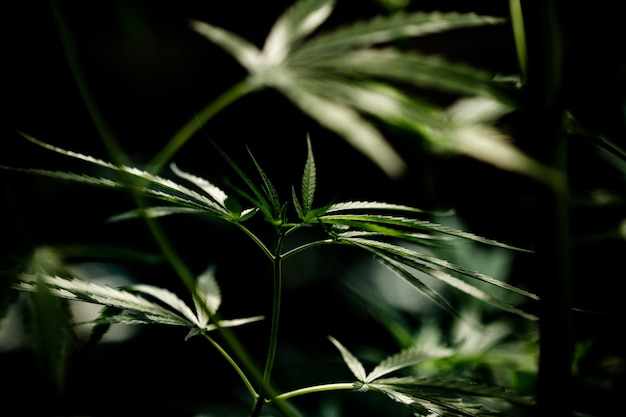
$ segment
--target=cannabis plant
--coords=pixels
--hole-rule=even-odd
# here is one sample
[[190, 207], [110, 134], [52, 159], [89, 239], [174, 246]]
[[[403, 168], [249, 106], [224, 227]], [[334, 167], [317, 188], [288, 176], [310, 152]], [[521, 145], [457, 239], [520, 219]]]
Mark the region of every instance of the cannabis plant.
[[[385, 358], [368, 373], [361, 361], [340, 342], [341, 335], [328, 335], [353, 376], [351, 381], [323, 383], [281, 392], [273, 379], [279, 336], [285, 261], [322, 246], [344, 246], [363, 252], [422, 293], [452, 316], [462, 316], [457, 307], [423, 278], [427, 276], [492, 307], [534, 322], [538, 317], [486, 290], [485, 285], [537, 301], [535, 294], [433, 254], [429, 249], [452, 245], [461, 240], [512, 250], [525, 250], [433, 221], [432, 214], [411, 206], [379, 201], [316, 201], [317, 172], [311, 139], [307, 139], [307, 151], [302, 178], [287, 199], [279, 191], [253, 154], [249, 153], [256, 175], [249, 174], [215, 143], [215, 151], [227, 162], [235, 179], [220, 185], [170, 161], [177, 151], [217, 114], [243, 96], [263, 88], [273, 88], [290, 100], [297, 108], [368, 156], [390, 177], [401, 176], [406, 163], [380, 132], [376, 122], [383, 122], [418, 134], [435, 149], [466, 154], [512, 171], [521, 172], [552, 183], [556, 174], [514, 148], [491, 122], [518, 104], [514, 83], [494, 80], [491, 74], [463, 65], [394, 48], [394, 41], [459, 28], [503, 23], [502, 19], [471, 14], [411, 13], [386, 16], [315, 35], [334, 9], [333, 0], [302, 0], [293, 5], [277, 20], [261, 49], [235, 34], [205, 22], [189, 22], [197, 33], [227, 50], [246, 70], [249, 76], [210, 103], [176, 133], [144, 169], [129, 164], [93, 100], [63, 18], [56, 9], [71, 66], [86, 103], [111, 154], [112, 162], [55, 146], [23, 133], [30, 142], [98, 169], [101, 175], [30, 168], [3, 168], [129, 193], [137, 207], [109, 219], [114, 222], [144, 220], [160, 249], [185, 286], [187, 295], [146, 283], [115, 287], [99, 284], [68, 273], [53, 274], [48, 268], [30, 268], [16, 277], [12, 288], [33, 294], [47, 324], [46, 341], [62, 350], [53, 331], [64, 332], [63, 300], [80, 301], [102, 306], [88, 341], [95, 344], [111, 325], [159, 324], [184, 328], [184, 339], [203, 337], [232, 367], [249, 393], [250, 416], [257, 417], [269, 406], [282, 415], [299, 415], [288, 400], [301, 396], [336, 390], [381, 393], [420, 416], [492, 416], [496, 410], [479, 398], [497, 398], [526, 404], [526, 400], [500, 389], [454, 379], [419, 377], [409, 373], [415, 366], [453, 354], [447, 350], [426, 350], [417, 345]], [[224, 318], [221, 313], [222, 297], [212, 264], [198, 277], [191, 273], [159, 224], [161, 216], [194, 215], [229, 224], [250, 239], [272, 268], [271, 317]], [[258, 367], [237, 335], [237, 326], [256, 326], [261, 319], [271, 322], [264, 365]], [[472, 98], [447, 111], [405, 92], [405, 86], [433, 88]], [[258, 230], [259, 223], [273, 231], [268, 238]], [[490, 111], [473, 112], [479, 104]]]

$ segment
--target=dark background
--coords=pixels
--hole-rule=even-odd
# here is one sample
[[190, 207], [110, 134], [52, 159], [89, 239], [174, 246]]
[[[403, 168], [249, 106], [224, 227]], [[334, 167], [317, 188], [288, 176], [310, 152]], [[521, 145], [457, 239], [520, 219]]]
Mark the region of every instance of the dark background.
[[[318, 167], [318, 204], [337, 197], [343, 200], [386, 200], [431, 209], [454, 208], [473, 232], [528, 248], [534, 244], [529, 210], [538, 205], [530, 181], [468, 159], [439, 157], [427, 152], [419, 142], [393, 131], [391, 136], [412, 166], [404, 179], [390, 181], [373, 164], [336, 137], [320, 128], [273, 91], [262, 91], [236, 102], [204, 127], [174, 158], [180, 168], [221, 183], [228, 168], [209, 143], [211, 138], [248, 171], [253, 172], [244, 146], [248, 146], [285, 198], [299, 182], [306, 152], [305, 134], [310, 133]], [[58, 2], [72, 31], [88, 81], [103, 114], [123, 149], [137, 166], [147, 162], [195, 112], [246, 75], [235, 61], [186, 27], [188, 18], [208, 21], [261, 44], [274, 20], [290, 2], [235, 2], [181, 1], [155, 4], [147, 1]], [[107, 344], [71, 357], [66, 391], [61, 395], [45, 376], [28, 348], [2, 352], [3, 408], [20, 407], [7, 415], [149, 415], [152, 410], [173, 415], [194, 415], [196, 405], [205, 403], [208, 389], [223, 403], [238, 403], [241, 386], [229, 367], [200, 338], [184, 342], [181, 330], [148, 327], [124, 344]], [[54, 145], [109, 160], [73, 78], [47, 1], [21, 1], [7, 8], [5, 16], [3, 97], [6, 121], [0, 153], [0, 165], [81, 171], [92, 168], [44, 150], [20, 138], [15, 128]], [[0, 172], [2, 206], [0, 225], [3, 269], [14, 269], [36, 246], [107, 245], [156, 254], [157, 250], [142, 222], [104, 224], [103, 219], [132, 207], [132, 201], [123, 195], [45, 178]], [[337, 277], [361, 258], [348, 251], [327, 250], [300, 261], [320, 274], [314, 279], [287, 276], [281, 344], [285, 346], [276, 379], [288, 386], [344, 378], [341, 363], [324, 367], [337, 356], [325, 335], [340, 335], [348, 346], [351, 340], [396, 348], [386, 331], [371, 323], [367, 313], [347, 303]], [[569, 108], [588, 128], [624, 145], [624, 32], [616, 7], [602, 2], [580, 6], [564, 1], [560, 10], [564, 40], [564, 95]], [[624, 387], [625, 347], [619, 336], [623, 327], [622, 296], [624, 237], [615, 237], [574, 246], [575, 304], [593, 313], [575, 315], [575, 338], [594, 341], [586, 383], [578, 386], [581, 409], [604, 416], [618, 403], [614, 395]], [[271, 287], [263, 258], [247, 240], [232, 229], [196, 218], [171, 218], [162, 223], [192, 271], [200, 273], [211, 261], [226, 266], [217, 274], [224, 291], [224, 316], [268, 315]], [[507, 25], [430, 36], [415, 42], [415, 47], [507, 75], [517, 70], [511, 30]], [[600, 159], [585, 137], [571, 136], [570, 169], [576, 197], [604, 190], [625, 196], [624, 174]], [[579, 239], [616, 229], [625, 217], [624, 204], [578, 205], [572, 207], [573, 236]], [[453, 10], [507, 16], [507, 1], [414, 1], [414, 10]], [[125, 265], [139, 281], [183, 290], [172, 271], [162, 263], [132, 261]], [[339, 2], [328, 27], [385, 12], [375, 1]], [[267, 330], [262, 325], [241, 330], [241, 338], [261, 361]], [[512, 280], [532, 279], [534, 260], [520, 255], [511, 272]], [[452, 98], [436, 92], [423, 93], [444, 104]], [[280, 375], [280, 369], [300, 369], [299, 376]], [[512, 115], [509, 128], [523, 130]], [[602, 365], [605, 358], [618, 358], [611, 367]], [[93, 251], [72, 261], [92, 260]], [[533, 144], [519, 141], [519, 147], [532, 149]]]

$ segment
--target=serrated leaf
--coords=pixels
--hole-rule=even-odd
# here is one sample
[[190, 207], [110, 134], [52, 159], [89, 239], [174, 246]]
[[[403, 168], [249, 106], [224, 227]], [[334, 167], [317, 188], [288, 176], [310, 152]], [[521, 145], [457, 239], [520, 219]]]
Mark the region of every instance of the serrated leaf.
[[210, 324], [204, 328], [208, 331], [217, 329], [219, 327], [223, 328], [228, 327], [235, 327], [262, 320], [264, 319], [264, 316], [253, 316], [253, 317], [237, 319], [220, 320], [217, 324]]
[[301, 191], [302, 193], [302, 210], [305, 217], [309, 212], [311, 210], [314, 198], [316, 186], [316, 168], [310, 139], [307, 135], [307, 158], [302, 179]]
[[427, 360], [438, 358], [449, 355], [449, 352], [445, 351], [438, 355], [435, 355], [424, 351], [417, 346], [415, 346], [394, 355], [388, 357], [378, 364], [367, 376], [365, 382], [370, 383], [378, 379], [383, 376], [401, 369], [409, 367], [418, 364]]
[[[41, 278], [43, 283], [49, 288], [51, 293], [57, 297], [96, 304], [132, 311], [150, 318], [154, 322], [173, 325], [186, 326], [195, 326], [195, 320], [191, 320], [145, 298], [125, 290], [113, 288], [109, 286], [75, 278], [65, 278], [46, 275]], [[37, 277], [23, 273], [14, 287], [19, 290], [26, 291], [37, 291]]]
[[470, 403], [462, 399], [442, 396], [413, 389], [408, 389], [404, 387], [391, 384], [374, 383], [368, 385], [370, 389], [383, 393], [395, 401], [404, 404], [415, 413], [420, 416], [437, 417], [476, 417], [499, 416], [499, 413], [484, 409], [482, 405], [478, 404]]
[[[445, 111], [429, 103], [410, 96], [400, 89], [390, 84], [371, 81], [357, 81], [340, 78], [320, 77], [319, 79], [306, 80], [308, 88], [326, 99], [345, 104], [356, 110], [393, 126], [412, 129], [425, 135], [430, 135], [427, 139], [437, 144], [451, 133], [449, 116]], [[304, 79], [299, 82], [304, 83]]]
[[[30, 316], [34, 346], [42, 366], [56, 384], [62, 389], [64, 385], [69, 351], [71, 315], [65, 302], [55, 297], [53, 292], [46, 285], [37, 285], [30, 298]], [[36, 283], [40, 284], [45, 281], [45, 276], [37, 274], [34, 279]]]
[[431, 88], [452, 93], [474, 96], [495, 98], [500, 104], [507, 103], [512, 106], [519, 103], [519, 94], [517, 90], [511, 83], [500, 81], [494, 81], [492, 73], [463, 64], [450, 61], [438, 56], [426, 56], [413, 51], [409, 52], [401, 51], [393, 48], [375, 49], [371, 48], [351, 51], [338, 55], [330, 56], [326, 59], [314, 61], [311, 65], [324, 69], [332, 69], [347, 75], [357, 73], [375, 79], [410, 84], [424, 88]]
[[221, 292], [215, 277], [215, 266], [211, 264], [197, 279], [193, 300], [198, 318], [198, 326], [205, 329], [211, 318], [218, 310], [221, 304]]
[[361, 362], [349, 351], [337, 340], [331, 336], [328, 336], [329, 339], [335, 346], [340, 352], [344, 361], [358, 381], [363, 382], [366, 380], [366, 373], [364, 368]]
[[171, 206], [156, 206], [145, 208], [132, 210], [109, 217], [106, 221], [115, 222], [138, 218], [141, 217], [155, 218], [177, 214], [191, 214], [206, 215], [208, 211], [194, 208]]
[[190, 25], [192, 29], [212, 42], [218, 45], [232, 56], [245, 68], [252, 73], [258, 68], [260, 60], [260, 51], [256, 46], [244, 39], [224, 29], [211, 25], [207, 23], [195, 20], [191, 20]]
[[317, 88], [305, 84], [306, 80], [299, 80], [295, 83], [288, 78], [282, 80], [275, 87], [279, 90], [306, 114], [330, 130], [342, 136], [345, 140], [375, 163], [391, 177], [399, 177], [406, 169], [406, 164], [379, 131], [375, 128], [373, 124], [365, 119], [354, 109], [350, 106], [321, 96]]
[[305, 220], [306, 218], [305, 213], [303, 210], [301, 203], [300, 203], [296, 192], [294, 187], [292, 185], [292, 201], [297, 214], [300, 219]]
[[363, 214], [328, 214], [328, 212], [318, 217], [321, 222], [331, 224], [341, 224], [359, 229], [368, 230], [368, 226], [372, 224], [380, 224], [399, 227], [432, 231], [470, 240], [489, 245], [525, 252], [531, 252], [531, 251], [505, 244], [501, 242], [479, 236], [472, 233], [452, 228], [447, 226], [418, 219], [395, 216], [390, 216]]
[[440, 258], [427, 255], [412, 249], [386, 242], [370, 239], [362, 239], [357, 237], [352, 239], [353, 242], [357, 242], [371, 247], [380, 249], [389, 254], [391, 253], [399, 255], [403, 258], [410, 259], [424, 264], [435, 265], [453, 271], [457, 272], [470, 277], [498, 287], [524, 296], [536, 300], [540, 300], [537, 295], [516, 287], [505, 282], [494, 278], [480, 272], [467, 269]]
[[117, 307], [103, 306], [99, 313], [98, 317], [94, 321], [95, 323], [90, 332], [87, 340], [85, 344], [86, 348], [97, 344], [107, 332], [110, 329], [111, 323], [109, 319], [121, 313], [123, 311]]
[[187, 304], [174, 293], [166, 289], [146, 284], [137, 284], [125, 287], [126, 290], [133, 291], [137, 291], [141, 293], [147, 294], [165, 304], [174, 310], [178, 312], [190, 322], [201, 328], [199, 320], [195, 313], [191, 310]]
[[182, 178], [187, 180], [191, 182], [197, 186], [201, 189], [216, 203], [225, 209], [225, 202], [228, 197], [224, 191], [207, 180], [203, 178], [197, 176], [183, 171], [179, 169], [175, 163], [171, 163], [170, 167], [175, 174]]
[[467, 14], [451, 13], [431, 13], [418, 12], [414, 13], [396, 13], [389, 15], [380, 15], [373, 19], [356, 23], [352, 25], [341, 27], [331, 32], [319, 35], [297, 49], [290, 59], [307, 62], [322, 58], [329, 54], [340, 54], [353, 49], [394, 41], [400, 39], [425, 35], [461, 28], [497, 24], [502, 24], [505, 20], [497, 17], [481, 16], [471, 13]]
[[[212, 197], [206, 196], [191, 190], [173, 181], [167, 179], [133, 167], [117, 165], [86, 155], [57, 147], [38, 140], [22, 132], [23, 137], [39, 146], [70, 157], [102, 167], [118, 175], [123, 180], [97, 177], [86, 175], [47, 170], [14, 168], [1, 166], [0, 168], [40, 175], [77, 182], [82, 184], [109, 188], [127, 192], [131, 187], [133, 191], [145, 196], [171, 202], [183, 206], [201, 209], [206, 209], [208, 214], [230, 217], [228, 211], [221, 205], [215, 202]], [[158, 187], [159, 189], [149, 187]]]
[[212, 143], [220, 154], [231, 167], [244, 182], [250, 191], [254, 194], [254, 198], [247, 193], [239, 188], [235, 187], [235, 191], [252, 203], [260, 210], [263, 212], [267, 219], [274, 219], [273, 212], [273, 207], [267, 200], [263, 194], [255, 184], [249, 177], [217, 144]]
[[[415, 269], [435, 278], [452, 287], [473, 297], [497, 308], [517, 315], [529, 320], [538, 321], [537, 317], [531, 314], [527, 313], [504, 301], [492, 296], [479, 288], [444, 271], [432, 267], [422, 257], [419, 253], [406, 248], [382, 242], [356, 238], [358, 239], [347, 239], [349, 243], [354, 244], [371, 252], [377, 256], [379, 260], [413, 284], [418, 286], [420, 281], [411, 273], [405, 269], [398, 266], [388, 260], [390, 259]], [[457, 314], [455, 310], [450, 310], [445, 304], [440, 303], [440, 297], [436, 296], [430, 288], [425, 287], [425, 293], [440, 305], [455, 315]], [[525, 293], [524, 291], [512, 286], [505, 284], [508, 289], [520, 293]], [[418, 288], [422, 289], [420, 285]]]
[[288, 55], [290, 51], [298, 42], [318, 28], [329, 16], [332, 12], [335, 0], [305, 0], [296, 2], [281, 15], [272, 28], [266, 40], [263, 50], [264, 59], [266, 64], [270, 64], [277, 65], [283, 62]]
[[263, 183], [263, 190], [270, 204], [269, 207], [272, 213], [274, 219], [280, 219], [281, 205], [279, 197], [277, 192], [273, 184], [267, 176], [264, 171], [260, 165], [254, 157], [251, 151], [248, 148], [248, 152], [251, 158], [254, 163], [261, 178]]
[[349, 202], [344, 202], [332, 204], [327, 208], [326, 213], [334, 213], [348, 211], [375, 210], [384, 210], [406, 212], [425, 213], [425, 211], [414, 207], [403, 205], [371, 201], [351, 201]]
[[413, 273], [394, 262], [382, 252], [372, 248], [367, 248], [375, 255], [376, 259], [392, 271], [412, 285], [424, 295], [430, 299], [440, 307], [455, 317], [459, 317], [459, 313], [447, 300], [431, 287], [426, 284]]
[[376, 382], [380, 384], [391, 385], [406, 388], [420, 389], [421, 388], [444, 390], [456, 394], [463, 394], [478, 397], [499, 398], [505, 400], [510, 403], [528, 406], [534, 405], [534, 401], [529, 396], [522, 396], [514, 392], [503, 387], [486, 385], [481, 383], [459, 379], [435, 378], [422, 378], [410, 377], [402, 377], [378, 379]]

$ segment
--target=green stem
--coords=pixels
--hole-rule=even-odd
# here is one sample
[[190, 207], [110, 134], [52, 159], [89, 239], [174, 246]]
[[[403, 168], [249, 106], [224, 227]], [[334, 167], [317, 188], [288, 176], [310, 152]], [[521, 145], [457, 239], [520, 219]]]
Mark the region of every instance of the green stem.
[[562, 74], [562, 47], [557, 0], [524, 0], [523, 5], [527, 53], [527, 65], [525, 89], [527, 98], [528, 118], [527, 122], [529, 146], [535, 145], [534, 155], [539, 160], [563, 174], [561, 181], [551, 188], [538, 185], [536, 195], [536, 247], [537, 271], [544, 272], [537, 275], [537, 287], [540, 298], [539, 312], [540, 322], [539, 334], [540, 340], [539, 363], [536, 392], [537, 416], [568, 417], [574, 416], [572, 402], [573, 380], [572, 376], [573, 344], [572, 319], [571, 315], [572, 289], [569, 226], [569, 193], [567, 181], [566, 151], [567, 145], [563, 122], [565, 114]]
[[263, 252], [268, 258], [274, 262], [275, 256], [259, 238], [252, 232], [240, 223], [232, 223], [236, 226], [245, 234], [252, 239], [255, 243]]
[[296, 254], [308, 249], [319, 246], [332, 244], [336, 242], [332, 239], [326, 239], [324, 240], [310, 242], [294, 248], [284, 253], [281, 258], [286, 259]]
[[267, 402], [267, 404], [271, 404], [273, 401], [277, 401], [284, 400], [298, 396], [314, 393], [322, 392], [326, 391], [347, 390], [354, 390], [354, 383], [331, 383], [329, 384], [325, 384], [308, 387], [286, 392], [275, 397]]
[[259, 390], [259, 395], [253, 408], [251, 416], [255, 417], [259, 416], [262, 408], [266, 401], [265, 397], [270, 389], [270, 381], [277, 348], [279, 323], [281, 303], [282, 279], [282, 262], [283, 258], [281, 254], [284, 236], [279, 230], [279, 235], [276, 247], [276, 253], [274, 257], [273, 268], [274, 283], [273, 306], [270, 339], [262, 384]]
[[527, 61], [526, 38], [523, 15], [520, 0], [509, 0], [509, 6], [514, 37], [519, 66], [522, 82], [525, 83], [527, 78]]
[[231, 365], [235, 370], [242, 380], [248, 390], [255, 399], [258, 398], [258, 394], [257, 394], [249, 380], [245, 374], [232, 357], [214, 340], [205, 333], [201, 333], [222, 355]]
[[236, 100], [258, 88], [258, 85], [252, 82], [250, 78], [246, 78], [229, 89], [205, 107], [191, 119], [179, 130], [159, 153], [154, 158], [148, 166], [147, 171], [154, 174], [158, 173], [176, 152], [205, 124], [213, 117]]

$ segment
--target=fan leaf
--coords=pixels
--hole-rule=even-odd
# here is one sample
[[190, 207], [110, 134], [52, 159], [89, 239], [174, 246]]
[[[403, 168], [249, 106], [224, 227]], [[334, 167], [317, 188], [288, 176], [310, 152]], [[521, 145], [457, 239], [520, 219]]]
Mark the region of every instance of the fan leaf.
[[348, 105], [321, 95], [316, 85], [307, 85], [305, 78], [297, 81], [291, 81], [296, 75], [285, 75], [276, 88], [280, 91], [305, 113], [323, 126], [341, 136], [356, 149], [360, 151], [376, 164], [391, 177], [399, 177], [406, 169], [406, 164], [379, 131], [375, 128], [373, 124], [362, 117], [355, 109]]
[[310, 137], [307, 136], [307, 158], [302, 179], [301, 191], [302, 193], [302, 210], [305, 215], [306, 216], [311, 210], [314, 198], [316, 186], [316, 167], [311, 144]]
[[215, 277], [215, 266], [211, 265], [200, 275], [198, 276], [195, 291], [193, 297], [200, 328], [206, 328], [211, 318], [218, 310], [221, 304], [221, 292]]
[[193, 19], [190, 23], [191, 28], [204, 37], [222, 48], [232, 56], [245, 68], [253, 74], [259, 66], [261, 53], [257, 47], [248, 41], [224, 29]]
[[466, 14], [452, 13], [418, 13], [397, 13], [386, 16], [379, 16], [371, 20], [358, 22], [352, 25], [339, 28], [329, 33], [319, 35], [299, 47], [292, 55], [292, 59], [311, 61], [322, 59], [329, 54], [338, 55], [352, 49], [365, 47], [411, 37], [416, 37], [460, 28], [498, 24], [505, 22], [502, 18], [486, 16], [480, 16], [470, 13]]
[[[75, 278], [66, 278], [45, 275], [40, 277], [42, 283], [48, 287], [51, 293], [57, 297], [71, 300], [87, 302], [135, 312], [150, 318], [154, 322], [184, 326], [193, 326], [195, 322], [143, 297], [121, 289], [113, 288], [109, 286]], [[37, 276], [22, 274], [15, 285], [17, 289], [24, 291], [36, 291], [38, 280]]]
[[278, 65], [286, 59], [291, 49], [296, 45], [305, 37], [318, 28], [330, 15], [334, 6], [335, 0], [304, 0], [295, 3], [283, 13], [275, 23], [266, 39], [263, 49], [263, 53], [266, 65]]
[[365, 382], [370, 383], [379, 379], [380, 377], [404, 368], [412, 366], [428, 360], [442, 357], [449, 356], [450, 352], [446, 350], [442, 350], [439, 354], [428, 353], [417, 346], [415, 346], [387, 358], [381, 362], [368, 374]]
[[337, 340], [331, 336], [328, 336], [329, 339], [335, 346], [340, 352], [344, 361], [358, 381], [363, 382], [367, 379], [366, 373], [364, 368], [361, 362], [348, 350]]

